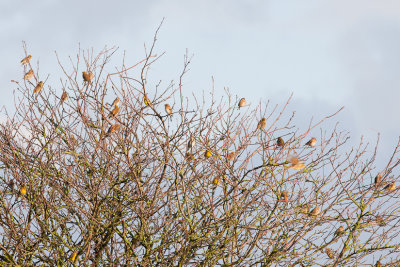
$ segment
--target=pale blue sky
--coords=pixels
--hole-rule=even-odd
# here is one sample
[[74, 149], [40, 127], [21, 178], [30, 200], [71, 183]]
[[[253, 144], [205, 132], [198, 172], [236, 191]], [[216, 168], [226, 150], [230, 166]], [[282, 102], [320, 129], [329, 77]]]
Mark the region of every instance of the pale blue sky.
[[177, 77], [182, 67], [183, 55], [187, 48], [194, 56], [190, 71], [185, 80], [187, 94], [211, 89], [211, 75], [215, 78], [217, 91], [222, 93], [224, 87], [228, 87], [233, 95], [246, 95], [250, 102], [257, 103], [260, 99], [272, 101], [279, 104], [285, 101], [290, 92], [294, 92], [294, 99], [289, 110], [297, 110], [299, 125], [305, 125], [312, 116], [319, 118], [345, 105], [345, 110], [333, 122], [340, 121], [343, 129], [349, 130], [354, 144], [362, 134], [374, 141], [377, 133], [381, 133], [382, 146], [380, 152], [388, 155], [400, 134], [400, 74], [400, 0], [329, 0], [287, 0], [252, 0], [240, 1], [218, 0], [187, 1], [170, 0], [148, 1], [64, 1], [46, 0], [28, 1], [16, 0], [12, 1], [0, 0], [0, 19], [1, 59], [0, 66], [1, 106], [12, 107], [14, 84], [10, 83], [10, 79], [21, 79], [23, 74], [19, 62], [23, 56], [22, 41], [26, 41], [34, 62], [40, 60], [41, 73], [54, 73], [54, 69], [58, 69], [54, 49], [63, 57], [77, 54], [78, 42], [84, 48], [93, 48], [97, 51], [106, 46], [119, 46], [121, 52], [127, 50], [129, 60], [133, 63], [143, 58], [143, 44], [151, 41], [155, 30], [164, 16], [165, 21], [159, 35], [158, 51], [166, 51], [166, 55], [154, 66], [152, 78], [168, 82]]

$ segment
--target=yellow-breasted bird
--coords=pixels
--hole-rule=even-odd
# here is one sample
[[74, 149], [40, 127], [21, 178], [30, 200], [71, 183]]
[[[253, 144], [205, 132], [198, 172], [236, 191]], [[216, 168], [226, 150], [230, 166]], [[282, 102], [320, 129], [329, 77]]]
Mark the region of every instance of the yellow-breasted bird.
[[196, 141], [195, 143], [195, 138], [194, 136], [190, 136], [190, 138], [187, 145], [188, 149], [192, 149], [195, 145]]
[[112, 110], [108, 116], [109, 118], [114, 117], [119, 113], [119, 107], [117, 106], [115, 106], [113, 110]]
[[40, 81], [37, 85], [34, 90], [34, 93], [40, 93], [43, 87], [43, 81]]
[[378, 260], [375, 265], [375, 267], [381, 267], [382, 266], [379, 260]]
[[68, 98], [68, 93], [65, 91], [64, 90], [61, 96], [61, 102], [63, 102], [67, 100]]
[[238, 108], [240, 109], [240, 108], [245, 106], [246, 105], [246, 101], [245, 98], [241, 98], [238, 104]]
[[300, 209], [300, 212], [303, 213], [308, 213], [309, 211], [309, 205], [307, 204], [303, 205], [302, 205]]
[[233, 160], [235, 156], [235, 152], [232, 152], [227, 155], [227, 159], [228, 161], [232, 161]]
[[111, 105], [112, 106], [119, 106], [120, 102], [120, 99], [117, 97], [116, 97]]
[[341, 226], [335, 231], [335, 235], [337, 236], [341, 236], [344, 232], [344, 228], [345, 227]]
[[74, 251], [70, 258], [72, 262], [74, 262], [78, 253], [78, 251]]
[[285, 143], [282, 137], [278, 137], [277, 141], [277, 145], [278, 147], [282, 147], [286, 144]]
[[325, 250], [328, 257], [332, 259], [335, 257], [334, 253], [333, 252], [330, 248], [326, 248]]
[[263, 129], [265, 128], [267, 123], [266, 122], [266, 118], [262, 118], [259, 122], [257, 126], [257, 130], [259, 129]]
[[213, 180], [213, 184], [215, 185], [219, 185], [221, 182], [222, 181], [218, 178], [214, 178]]
[[23, 186], [20, 190], [21, 195], [25, 195], [27, 192], [27, 190], [25, 186]]
[[283, 201], [288, 202], [288, 195], [286, 191], [282, 191], [280, 198], [280, 200], [285, 200]]
[[29, 55], [28, 56], [24, 58], [20, 61], [22, 65], [27, 65], [32, 57], [33, 56]]
[[32, 69], [30, 70], [24, 75], [24, 79], [25, 79], [29, 80], [33, 78], [34, 74], [33, 70]]
[[150, 107], [153, 108], [153, 106], [151, 102], [147, 96], [145, 93], [144, 98], [143, 100], [145, 105]]
[[204, 157], [207, 158], [211, 157], [211, 152], [208, 150], [206, 150], [204, 154]]
[[311, 209], [310, 215], [315, 216], [319, 215], [320, 211], [318, 206], [316, 206], [312, 211]]
[[168, 115], [172, 115], [173, 112], [171, 106], [169, 104], [165, 104], [165, 110]]
[[312, 147], [314, 147], [316, 145], [317, 139], [314, 137], [312, 137], [305, 145]]
[[396, 189], [396, 185], [395, 182], [392, 182], [388, 184], [385, 188], [385, 190], [389, 191], [390, 192], [394, 191]]
[[374, 183], [377, 188], [380, 184], [382, 179], [382, 175], [380, 173], [375, 177], [374, 182]]
[[91, 72], [82, 72], [82, 76], [84, 81], [87, 82], [89, 82], [89, 84], [94, 77], [94, 74]]

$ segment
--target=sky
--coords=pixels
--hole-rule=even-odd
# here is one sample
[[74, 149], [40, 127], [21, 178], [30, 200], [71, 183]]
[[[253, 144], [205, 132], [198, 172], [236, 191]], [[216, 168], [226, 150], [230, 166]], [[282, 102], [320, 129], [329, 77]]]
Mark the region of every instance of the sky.
[[379, 132], [381, 143], [379, 151], [385, 159], [389, 157], [400, 135], [400, 74], [400, 0], [303, 0], [245, 0], [241, 1], [219, 0], [195, 0], [113, 1], [44, 0], [30, 1], [16, 0], [12, 1], [0, 0], [0, 38], [2, 46], [0, 53], [0, 85], [1, 91], [0, 106], [12, 110], [15, 85], [9, 81], [22, 79], [23, 72], [19, 62], [24, 56], [22, 41], [26, 43], [34, 62], [40, 61], [41, 72], [50, 74], [59, 69], [54, 51], [64, 58], [75, 55], [79, 48], [93, 48], [96, 52], [105, 47], [118, 46], [121, 52], [126, 51], [128, 61], [135, 63], [144, 57], [144, 44], [150, 44], [156, 28], [165, 17], [158, 39], [157, 50], [166, 54], [152, 69], [152, 78], [168, 82], [177, 79], [182, 69], [184, 55], [187, 49], [193, 58], [189, 73], [185, 76], [185, 88], [187, 95], [211, 90], [214, 76], [216, 93], [223, 95], [224, 88], [228, 88], [232, 94], [239, 97], [246, 96], [248, 102], [256, 104], [261, 100], [279, 104], [284, 103], [290, 94], [294, 94], [289, 110], [295, 110], [299, 127], [306, 127], [311, 118], [318, 119], [332, 113], [344, 106], [344, 110], [330, 122], [340, 122], [341, 129], [350, 132], [352, 144], [358, 144], [361, 135], [374, 144]]

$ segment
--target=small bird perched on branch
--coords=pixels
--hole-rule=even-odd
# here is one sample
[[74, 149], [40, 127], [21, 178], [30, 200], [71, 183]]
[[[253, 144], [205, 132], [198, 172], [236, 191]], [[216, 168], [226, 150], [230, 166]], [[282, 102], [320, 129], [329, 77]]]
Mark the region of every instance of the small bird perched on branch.
[[316, 206], [310, 213], [310, 215], [315, 216], [319, 215], [320, 211], [318, 206]]
[[257, 130], [259, 129], [263, 129], [265, 128], [267, 123], [266, 122], [266, 118], [262, 118], [259, 122], [257, 126]]
[[33, 56], [29, 55], [28, 56], [24, 58], [20, 61], [22, 65], [27, 65], [32, 57]]
[[335, 231], [335, 236], [341, 236], [344, 232], [344, 228], [345, 227], [341, 226]]
[[382, 179], [382, 177], [380, 173], [375, 177], [374, 182], [374, 183], [377, 188], [380, 184]]
[[93, 78], [94, 78], [94, 74], [91, 72], [82, 72], [82, 76], [84, 81], [90, 83]]
[[112, 111], [110, 113], [108, 117], [109, 118], [115, 117], [119, 112], [119, 107], [116, 105]]
[[165, 110], [168, 115], [172, 115], [173, 111], [170, 105], [169, 104], [165, 104]]
[[107, 132], [106, 136], [108, 136], [115, 132], [119, 131], [120, 129], [120, 124], [115, 124], [111, 126], [110, 126]]
[[34, 90], [34, 93], [38, 93], [36, 94], [40, 93], [41, 89], [42, 91], [43, 86], [43, 82], [41, 80], [37, 85]]
[[24, 79], [25, 79], [29, 80], [33, 78], [34, 74], [32, 69], [30, 70], [24, 75]]
[[286, 191], [282, 191], [280, 198], [282, 200], [286, 202], [288, 202], [288, 195]]
[[305, 145], [312, 147], [314, 147], [315, 146], [317, 141], [315, 137], [312, 137]]
[[68, 93], [65, 91], [64, 90], [61, 96], [61, 102], [63, 102], [67, 100], [68, 98]]
[[187, 144], [188, 149], [192, 149], [195, 145], [195, 137], [194, 136], [190, 136], [190, 138], [188, 142], [188, 146]]
[[385, 190], [389, 191], [390, 192], [394, 191], [396, 188], [395, 182], [392, 182], [388, 184], [385, 188]]
[[241, 98], [238, 104], [238, 107], [239, 109], [245, 106], [246, 105], [246, 101], [245, 98]]
[[278, 137], [277, 141], [277, 145], [278, 147], [282, 147], [286, 144], [285, 143], [282, 137]]
[[120, 102], [120, 100], [117, 96], [112, 103], [111, 106], [119, 106]]

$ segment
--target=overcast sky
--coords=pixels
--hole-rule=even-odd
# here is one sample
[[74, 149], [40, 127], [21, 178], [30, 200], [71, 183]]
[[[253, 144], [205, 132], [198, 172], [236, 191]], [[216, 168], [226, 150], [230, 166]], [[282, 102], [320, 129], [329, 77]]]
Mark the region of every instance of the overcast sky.
[[155, 30], [164, 16], [165, 20], [159, 35], [158, 51], [167, 51], [165, 55], [153, 69], [153, 77], [168, 82], [178, 76], [186, 49], [194, 56], [190, 73], [186, 76], [185, 89], [188, 94], [211, 89], [211, 75], [216, 79], [215, 89], [222, 94], [224, 87], [228, 87], [233, 95], [246, 95], [250, 102], [257, 103], [261, 98], [281, 105], [293, 91], [294, 97], [290, 110], [297, 110], [299, 124], [302, 125], [312, 117], [319, 118], [345, 106], [345, 110], [333, 122], [340, 121], [343, 129], [349, 131], [355, 144], [362, 134], [373, 141], [380, 132], [382, 144], [380, 152], [388, 155], [396, 143], [400, 132], [400, 15], [400, 1], [396, 0], [303, 0], [249, 0], [243, 1], [209, 0], [109, 1], [80, 1], [76, 0], [62, 1], [48, 0], [26, 1], [16, 0], [10, 1], [0, 0], [0, 35], [1, 43], [0, 80], [1, 92], [0, 105], [11, 109], [13, 99], [12, 92], [15, 86], [9, 80], [22, 78], [23, 74], [19, 62], [23, 56], [22, 41], [26, 42], [34, 61], [39, 60], [42, 73], [53, 73], [58, 67], [54, 49], [62, 56], [76, 55], [79, 43], [82, 48], [94, 48], [97, 52], [105, 46], [118, 46], [121, 52], [126, 50], [131, 64], [143, 58], [143, 44], [151, 42]]

